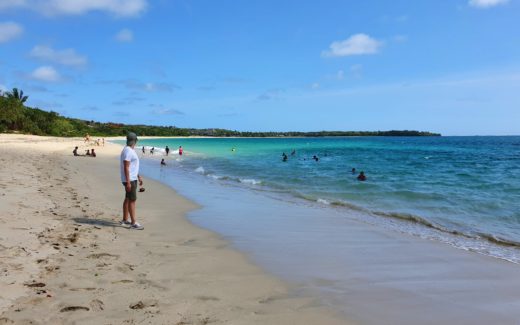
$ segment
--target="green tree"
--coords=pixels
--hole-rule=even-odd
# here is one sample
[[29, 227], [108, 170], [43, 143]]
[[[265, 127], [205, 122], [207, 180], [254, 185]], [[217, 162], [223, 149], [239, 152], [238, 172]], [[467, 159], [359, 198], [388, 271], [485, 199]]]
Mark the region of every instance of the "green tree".
[[24, 96], [23, 90], [18, 90], [18, 88], [12, 88], [14, 89], [10, 92], [6, 92], [6, 97], [9, 98], [16, 99], [22, 104], [26, 102], [28, 98], [28, 96]]
[[9, 130], [18, 130], [20, 122], [24, 119], [24, 109], [22, 105], [19, 101], [12, 98], [0, 97], [0, 128], [2, 131]]

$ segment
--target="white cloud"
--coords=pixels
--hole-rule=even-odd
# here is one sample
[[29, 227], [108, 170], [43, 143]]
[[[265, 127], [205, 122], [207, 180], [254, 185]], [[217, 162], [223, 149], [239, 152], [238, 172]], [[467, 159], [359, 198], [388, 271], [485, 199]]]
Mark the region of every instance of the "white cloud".
[[82, 66], [86, 65], [87, 61], [86, 57], [77, 53], [74, 49], [70, 49], [56, 50], [48, 46], [41, 45], [37, 45], [31, 50], [30, 55], [31, 57], [36, 58], [40, 60], [59, 64], [69, 66]]
[[184, 115], [184, 112], [174, 109], [170, 108], [166, 108], [162, 107], [162, 108], [151, 111], [151, 113], [158, 115]]
[[321, 52], [323, 57], [337, 57], [354, 55], [358, 55], [373, 54], [377, 53], [382, 45], [383, 43], [363, 33], [352, 35], [352, 36], [345, 40], [341, 41], [336, 41], [331, 44], [329, 50]]
[[82, 15], [94, 11], [110, 13], [116, 16], [127, 17], [137, 16], [145, 11], [148, 5], [147, 0], [0, 0], [0, 10], [12, 8], [27, 8], [49, 16], [66, 15]]
[[149, 92], [172, 92], [176, 89], [181, 88], [178, 86], [173, 84], [162, 82], [157, 83], [147, 82], [146, 83], [138, 81], [134, 79], [121, 80], [120, 83], [124, 85], [127, 89]]
[[117, 33], [115, 37], [117, 41], [122, 42], [132, 42], [133, 40], [133, 33], [131, 30], [127, 29], [123, 29]]
[[56, 82], [61, 80], [61, 76], [59, 74], [53, 67], [49, 66], [41, 66], [33, 71], [31, 74], [31, 78], [42, 81], [51, 82]]
[[505, 4], [509, 2], [509, 0], [469, 0], [468, 4], [471, 6], [478, 8], [488, 8], [503, 4]]
[[23, 27], [20, 25], [16, 23], [12, 22], [2, 22], [4, 23], [0, 23], [0, 43], [2, 43], [7, 42], [20, 36], [23, 32]]

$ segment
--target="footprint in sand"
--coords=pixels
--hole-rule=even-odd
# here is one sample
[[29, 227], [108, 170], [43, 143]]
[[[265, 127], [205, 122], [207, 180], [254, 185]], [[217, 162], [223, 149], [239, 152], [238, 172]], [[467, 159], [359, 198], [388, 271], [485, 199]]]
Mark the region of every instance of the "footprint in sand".
[[104, 310], [104, 304], [101, 300], [95, 299], [91, 301], [90, 304], [89, 304], [93, 311], [100, 311]]
[[66, 312], [82, 310], [85, 311], [89, 311], [90, 309], [90, 308], [82, 306], [69, 306], [61, 309], [60, 312]]
[[133, 283], [135, 281], [131, 280], [123, 279], [124, 280], [114, 281], [113, 280], [112, 284], [116, 284], [121, 283], [125, 284], [129, 283]]
[[46, 266], [45, 269], [48, 273], [51, 273], [60, 269], [60, 266]]
[[28, 283], [24, 284], [25, 286], [33, 288], [45, 287], [46, 285], [45, 283], [39, 282], [34, 282], [32, 283]]
[[106, 253], [95, 253], [87, 256], [87, 258], [94, 259], [108, 258], [117, 259], [119, 258], [119, 255], [117, 255]]
[[197, 296], [196, 299], [203, 301], [219, 301], [220, 299], [216, 297], [210, 296]]
[[136, 303], [130, 305], [129, 308], [132, 309], [136, 310], [153, 308], [158, 310], [158, 302], [155, 300], [146, 300], [144, 301], [139, 301]]
[[127, 273], [134, 270], [135, 269], [135, 265], [134, 265], [123, 263], [122, 265], [116, 266], [116, 270], [123, 273]]
[[87, 287], [85, 288], [69, 288], [69, 291], [93, 291], [97, 289], [92, 287]]

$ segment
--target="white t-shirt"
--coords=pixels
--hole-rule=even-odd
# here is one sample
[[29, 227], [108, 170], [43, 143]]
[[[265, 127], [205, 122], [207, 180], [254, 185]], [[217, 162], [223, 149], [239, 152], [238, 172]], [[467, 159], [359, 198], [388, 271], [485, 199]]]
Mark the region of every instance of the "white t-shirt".
[[121, 153], [120, 159], [121, 181], [126, 184], [126, 178], [124, 168], [124, 161], [130, 161], [129, 172], [130, 181], [138, 180], [139, 166], [139, 159], [134, 149], [128, 146], [125, 146]]

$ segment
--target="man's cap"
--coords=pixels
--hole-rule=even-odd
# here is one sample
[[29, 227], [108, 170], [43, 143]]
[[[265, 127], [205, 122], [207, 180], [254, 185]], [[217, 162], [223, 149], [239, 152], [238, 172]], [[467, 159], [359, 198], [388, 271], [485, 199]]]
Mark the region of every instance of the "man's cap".
[[137, 140], [137, 135], [135, 133], [131, 132], [130, 131], [127, 135], [126, 140], [127, 138], [127, 144], [134, 143], [136, 143], [138, 139]]

